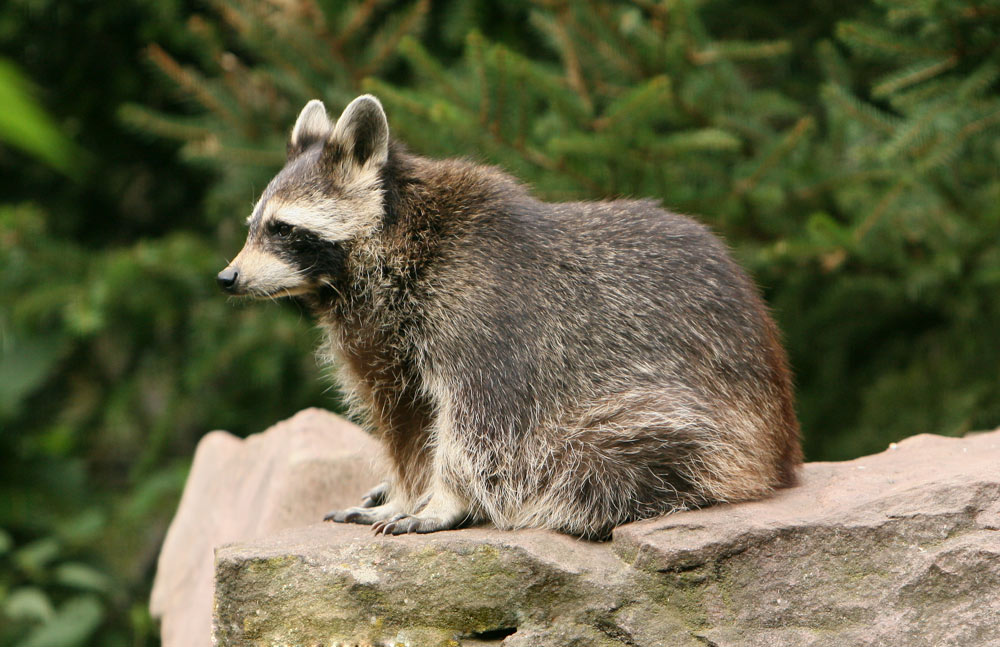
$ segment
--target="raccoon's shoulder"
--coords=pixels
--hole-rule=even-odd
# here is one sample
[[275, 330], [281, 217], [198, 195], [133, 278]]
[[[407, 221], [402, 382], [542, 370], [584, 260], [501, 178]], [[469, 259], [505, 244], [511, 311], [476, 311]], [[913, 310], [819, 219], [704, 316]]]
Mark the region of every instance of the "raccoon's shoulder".
[[384, 172], [387, 233], [395, 239], [397, 249], [426, 261], [447, 257], [470, 249], [492, 254], [505, 252], [524, 258], [557, 254], [574, 256], [586, 249], [604, 256], [610, 250], [632, 247], [647, 250], [688, 247], [724, 249], [707, 227], [693, 219], [666, 210], [655, 199], [620, 199], [603, 201], [549, 202], [533, 196], [529, 188], [501, 169], [462, 158], [438, 160], [408, 154], [400, 146], [392, 154]]
[[474, 218], [482, 212], [501, 209], [510, 202], [528, 198], [528, 189], [514, 178], [499, 168], [478, 163], [466, 158], [432, 159], [410, 154], [397, 143], [383, 171], [387, 208], [398, 211], [397, 217], [425, 215], [451, 219]]

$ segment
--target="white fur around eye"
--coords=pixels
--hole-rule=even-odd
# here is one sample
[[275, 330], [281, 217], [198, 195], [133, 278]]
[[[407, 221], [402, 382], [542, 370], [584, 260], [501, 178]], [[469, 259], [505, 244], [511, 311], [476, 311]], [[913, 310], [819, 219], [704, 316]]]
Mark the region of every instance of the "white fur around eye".
[[381, 215], [381, 193], [376, 189], [365, 199], [330, 199], [306, 205], [286, 205], [276, 208], [268, 220], [282, 222], [296, 228], [308, 231], [322, 239], [332, 242], [339, 242], [369, 235], [376, 227]]

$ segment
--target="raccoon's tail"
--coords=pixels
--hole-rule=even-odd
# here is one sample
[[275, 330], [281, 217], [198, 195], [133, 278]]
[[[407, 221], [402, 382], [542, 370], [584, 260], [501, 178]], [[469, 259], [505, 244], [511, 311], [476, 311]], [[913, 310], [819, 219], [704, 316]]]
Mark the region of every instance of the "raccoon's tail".
[[597, 402], [549, 437], [557, 445], [549, 448], [538, 473], [539, 495], [522, 508], [522, 517], [517, 525], [542, 526], [589, 538], [604, 539], [620, 524], [717, 502], [744, 500], [764, 496], [780, 481], [768, 466], [775, 463], [758, 423], [733, 406], [720, 414], [718, 407], [711, 408], [689, 388], [676, 388], [635, 391]]

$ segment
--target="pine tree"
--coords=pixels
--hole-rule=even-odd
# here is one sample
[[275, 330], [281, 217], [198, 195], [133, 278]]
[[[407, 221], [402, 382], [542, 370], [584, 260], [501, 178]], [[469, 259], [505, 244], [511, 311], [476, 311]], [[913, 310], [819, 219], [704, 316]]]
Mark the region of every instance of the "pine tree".
[[386, 0], [359, 0], [335, 5], [337, 10], [326, 10], [313, 0], [274, 1], [268, 0], [217, 0], [212, 4], [215, 14], [191, 16], [187, 25], [200, 43], [201, 59], [198, 65], [184, 65], [155, 43], [147, 49], [148, 60], [157, 71], [173, 81], [192, 104], [194, 114], [182, 116], [157, 112], [135, 104], [122, 107], [121, 117], [137, 129], [184, 142], [181, 155], [221, 174], [209, 197], [208, 214], [215, 219], [230, 219], [237, 208], [247, 212], [256, 195], [283, 162], [287, 132], [305, 101], [318, 97], [331, 106], [343, 106], [357, 94], [362, 79], [374, 74], [390, 74], [398, 59], [397, 46], [402, 37], [420, 34], [430, 6], [430, 0], [412, 0], [396, 7]]
[[992, 337], [1000, 318], [996, 293], [1000, 271], [1000, 145], [1000, 5], [994, 2], [880, 0], [863, 17], [837, 24], [837, 45], [824, 42], [819, 51], [826, 77], [820, 93], [828, 126], [824, 144], [818, 151], [821, 171], [802, 192], [825, 196], [824, 209], [812, 215], [807, 236], [797, 238], [797, 250], [784, 252], [785, 262], [813, 257], [823, 270], [813, 283], [789, 290], [784, 302], [812, 321], [803, 327], [801, 363], [833, 384], [854, 382], [856, 395], [845, 414], [845, 402], [835, 389], [813, 392], [803, 406], [838, 425], [853, 427], [861, 442], [831, 436], [826, 451], [835, 455], [879, 449], [889, 440], [918, 432], [959, 433], [1000, 423], [1000, 347]]
[[[809, 455], [833, 459], [879, 449], [891, 440], [922, 431], [954, 433], [1000, 421], [992, 360], [980, 322], [998, 318], [986, 296], [995, 282], [997, 84], [997, 10], [989, 3], [894, 0], [826, 5], [653, 0], [513, 3], [508, 19], [524, 16], [530, 32], [484, 21], [489, 3], [449, 3], [435, 14], [419, 2], [392, 10], [370, 1], [321, 19], [308, 2], [281, 9], [262, 0], [220, 0], [219, 9], [238, 35], [231, 50], [252, 52], [257, 58], [244, 65], [218, 47], [216, 71], [200, 77], [153, 51], [153, 57], [207, 110], [186, 120], [136, 111], [125, 114], [135, 124], [186, 140], [186, 150], [222, 170], [217, 211], [243, 209], [280, 160], [284, 137], [298, 107], [316, 95], [335, 111], [358, 91], [372, 91], [386, 103], [394, 133], [418, 152], [438, 156], [465, 155], [498, 164], [528, 183], [544, 199], [655, 197], [673, 210], [697, 214], [726, 237], [763, 285], [784, 330], [799, 377], [801, 412]], [[359, 23], [358, 12], [371, 22], [354, 33], [387, 32], [394, 47], [383, 59], [369, 54], [341, 69], [270, 41], [290, 39], [329, 51], [328, 33]], [[428, 18], [434, 38], [416, 29], [418, 15]], [[255, 19], [232, 22], [234, 10]], [[457, 58], [453, 44], [465, 33]]]
[[721, 41], [709, 36], [693, 4], [677, 3], [673, 9], [654, 3], [539, 3], [529, 19], [550, 54], [531, 59], [502, 44], [488, 42], [475, 30], [467, 37], [464, 59], [457, 70], [445, 70], [416, 40], [403, 40], [400, 50], [416, 74], [411, 88], [398, 88], [379, 79], [369, 79], [364, 87], [382, 97], [393, 112], [395, 130], [416, 149], [440, 155], [473, 150], [530, 181], [540, 194], [553, 199], [623, 195], [659, 197], [674, 208], [713, 214], [731, 226], [750, 225], [742, 201], [767, 186], [770, 171], [795, 150], [814, 125], [795, 101], [776, 91], [754, 87], [746, 78], [744, 66], [779, 67], [792, 49], [787, 41]]

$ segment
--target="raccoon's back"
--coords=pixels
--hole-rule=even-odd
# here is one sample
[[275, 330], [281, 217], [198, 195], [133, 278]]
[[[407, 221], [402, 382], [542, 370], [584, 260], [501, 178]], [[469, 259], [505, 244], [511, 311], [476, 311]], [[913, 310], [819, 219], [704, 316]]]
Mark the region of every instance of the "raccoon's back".
[[773, 328], [751, 282], [731, 259], [724, 245], [702, 225], [690, 219], [661, 210], [653, 201], [627, 201], [549, 204], [523, 197], [470, 219], [444, 256], [432, 280], [438, 301], [436, 333], [443, 351], [502, 368], [508, 386], [542, 398], [568, 391], [585, 398], [600, 392], [633, 386], [638, 381], [655, 382], [682, 376], [706, 385], [731, 376], [738, 381], [773, 380], [774, 367], [784, 362]]

